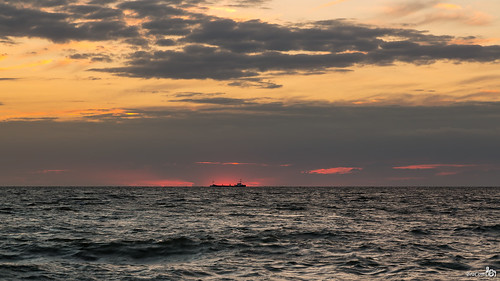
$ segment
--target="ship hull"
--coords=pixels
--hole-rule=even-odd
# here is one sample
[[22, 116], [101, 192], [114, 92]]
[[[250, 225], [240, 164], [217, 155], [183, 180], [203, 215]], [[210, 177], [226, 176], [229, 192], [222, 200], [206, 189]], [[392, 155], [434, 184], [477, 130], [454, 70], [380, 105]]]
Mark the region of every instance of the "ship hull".
[[209, 186], [212, 187], [245, 187], [247, 186], [243, 184], [237, 185], [221, 185], [213, 184]]

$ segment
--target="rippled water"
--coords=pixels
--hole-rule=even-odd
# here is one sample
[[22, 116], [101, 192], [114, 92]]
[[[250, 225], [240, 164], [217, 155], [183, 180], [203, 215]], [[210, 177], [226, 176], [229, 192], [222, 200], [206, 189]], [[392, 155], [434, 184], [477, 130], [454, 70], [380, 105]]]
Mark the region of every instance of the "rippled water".
[[500, 188], [331, 188], [299, 187], [219, 188], [59, 187], [0, 188], [0, 280], [300, 280], [424, 280], [429, 279], [452, 280], [468, 280], [481, 277], [466, 277], [467, 272], [484, 272], [486, 266], [500, 271]]

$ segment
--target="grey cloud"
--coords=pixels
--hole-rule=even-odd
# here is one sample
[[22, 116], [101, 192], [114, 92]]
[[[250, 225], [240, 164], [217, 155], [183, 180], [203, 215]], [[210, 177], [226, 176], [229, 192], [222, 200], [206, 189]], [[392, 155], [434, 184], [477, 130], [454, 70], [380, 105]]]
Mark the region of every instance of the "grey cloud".
[[0, 44], [7, 44], [11, 45], [15, 44], [15, 41], [10, 38], [9, 38], [5, 36], [0, 36]]
[[20, 79], [18, 78], [14, 78], [0, 77], [0, 81], [12, 81]]
[[138, 52], [133, 54], [128, 62], [129, 66], [103, 69], [90, 69], [96, 71], [109, 72], [132, 77], [191, 79], [204, 79], [209, 78], [219, 80], [257, 76], [260, 72], [286, 70], [304, 70], [311, 71], [324, 69], [330, 67], [338, 67], [343, 68], [363, 61], [364, 55], [359, 53], [319, 55], [289, 55], [277, 52], [268, 52], [256, 55], [249, 55], [222, 51], [216, 48], [193, 45], [185, 47], [183, 51], [160, 51], [153, 53]]
[[161, 46], [173, 46], [177, 44], [175, 40], [169, 39], [160, 39], [156, 41], [156, 45]]
[[213, 96], [222, 95], [225, 93], [210, 93], [192, 92], [181, 92], [173, 95], [173, 96], [178, 97], [187, 97], [204, 96]]
[[140, 46], [146, 49], [150, 48], [149, 47], [149, 43], [150, 43], [147, 39], [139, 37], [131, 37], [133, 38], [128, 38], [123, 40], [123, 42], [131, 45]]
[[355, 51], [367, 52], [375, 50], [385, 43], [381, 38], [388, 36], [403, 38], [414, 43], [437, 44], [444, 44], [453, 37], [447, 36], [436, 36], [409, 29], [399, 29], [379, 28], [372, 26], [363, 25], [344, 20], [332, 20], [315, 22], [300, 27], [293, 27], [267, 23], [257, 20], [238, 22], [228, 19], [220, 19], [206, 18], [201, 24], [182, 40], [186, 42], [211, 44], [237, 53], [251, 53], [267, 51], [290, 51], [294, 50], [307, 51], [319, 51], [332, 52]]
[[484, 97], [489, 98], [500, 98], [500, 91], [495, 91], [491, 92], [480, 92], [466, 95], [459, 97], [459, 99], [468, 100], [476, 98], [480, 98]]
[[94, 5], [98, 4], [97, 5], [109, 4], [117, 2], [117, 0], [91, 0], [93, 1], [89, 1], [88, 4]]
[[[195, 111], [179, 108], [127, 109], [145, 118], [130, 119], [124, 116], [88, 116], [102, 122], [57, 122], [41, 121], [0, 123], [0, 128], [4, 134], [0, 141], [0, 152], [3, 160], [0, 164], [0, 175], [6, 185], [10, 174], [25, 169], [38, 170], [42, 167], [58, 166], [62, 169], [83, 170], [93, 167], [99, 170], [150, 167], [167, 178], [172, 175], [202, 183], [209, 167], [199, 167], [192, 163], [205, 160], [225, 162], [270, 163], [289, 163], [293, 165], [281, 171], [272, 168], [246, 167], [251, 173], [265, 177], [281, 176], [281, 184], [326, 184], [330, 177], [304, 175], [300, 171], [341, 166], [364, 167], [363, 171], [350, 184], [391, 184], [387, 178], [419, 173], [415, 171], [393, 170], [394, 166], [415, 164], [450, 163], [500, 166], [500, 129], [500, 103], [491, 103], [428, 107], [387, 106], [373, 107], [349, 107], [317, 102], [291, 104], [275, 103], [263, 103], [226, 105], [223, 110], [218, 104]], [[484, 171], [472, 177], [451, 176], [438, 183], [452, 184], [497, 185], [500, 179], [497, 171]], [[89, 174], [73, 179], [73, 183], [88, 183]], [[165, 162], [179, 163], [180, 169], [165, 168]], [[46, 132], [35, 139], [29, 137], [34, 130]], [[436, 178], [431, 178], [418, 184], [436, 184]], [[228, 107], [234, 110], [224, 110]]]
[[74, 31], [74, 27], [70, 26], [65, 22], [66, 18], [65, 14], [55, 13], [47, 13], [31, 9], [19, 9], [15, 7], [0, 3], [0, 34], [3, 36], [25, 36], [48, 37], [56, 41], [60, 39], [56, 34], [59, 33], [66, 33]]
[[177, 0], [173, 0], [168, 3], [171, 5], [167, 5], [161, 1], [155, 1], [141, 0], [139, 1], [131, 1], [122, 3], [118, 5], [118, 8], [127, 10], [131, 10], [137, 13], [137, 18], [167, 18], [173, 15], [182, 15], [186, 13], [183, 10], [175, 7], [172, 5], [179, 5], [184, 1]]
[[101, 6], [103, 5], [71, 5], [64, 8], [63, 10], [72, 14], [77, 19], [83, 18], [88, 19], [111, 19], [109, 18], [118, 19], [123, 16], [123, 12], [119, 9], [117, 9]]
[[175, 35], [179, 36], [184, 35], [191, 33], [192, 25], [199, 23], [195, 20], [189, 20], [178, 18], [162, 18], [164, 19], [155, 20], [145, 23], [141, 26], [149, 31], [150, 34], [159, 35]]
[[225, 105], [242, 105], [253, 104], [255, 103], [248, 100], [235, 98], [216, 97], [214, 98], [186, 98], [177, 100], [173, 100], [171, 101], [178, 102], [186, 102], [202, 104], [206, 104]]
[[462, 84], [469, 84], [486, 81], [500, 81], [500, 75], [481, 75], [483, 76], [478, 76], [468, 79], [463, 80], [458, 83]]
[[[29, 5], [36, 7], [55, 7], [67, 5], [78, 2], [78, 0], [22, 0], [22, 4]], [[17, 5], [19, 5], [21, 1], [17, 0], [4, 0], [3, 2], [12, 4]]]
[[368, 54], [369, 62], [377, 64], [391, 63], [396, 61], [400, 61], [414, 63], [432, 63], [437, 60], [473, 61], [478, 62], [493, 62], [500, 59], [500, 46], [460, 45], [421, 45], [406, 41], [401, 42], [392, 42], [381, 45], [382, 48]]
[[393, 42], [382, 44], [373, 51], [365, 53], [358, 52], [350, 53], [306, 54], [287, 54], [279, 52], [266, 52], [251, 55], [222, 50], [214, 47], [206, 47], [199, 45], [191, 45], [186, 47], [181, 51], [159, 51], [152, 53], [139, 52], [131, 55], [128, 66], [103, 69], [91, 69], [97, 71], [109, 72], [132, 77], [159, 78], [190, 79], [204, 79], [209, 78], [219, 80], [254, 77], [269, 71], [304, 71], [313, 72], [320, 71], [330, 68], [344, 68], [356, 65], [372, 64], [385, 65], [400, 61], [418, 64], [429, 64], [441, 60], [492, 62], [500, 59], [500, 46], [458, 45], [433, 45], [429, 46], [408, 42]]
[[[19, 8], [12, 5], [0, 4], [0, 36], [14, 36], [21, 37], [25, 36], [32, 37], [46, 38], [56, 42], [62, 42], [70, 40], [108, 40], [133, 37], [137, 37], [139, 35], [137, 27], [129, 26], [122, 21], [110, 19], [80, 23], [76, 23], [71, 20], [74, 15], [62, 12], [53, 12], [51, 13], [28, 8]], [[81, 14], [78, 18], [82, 18]]]
[[384, 30], [380, 30], [361, 27], [340, 21], [328, 21], [328, 29], [323, 28], [327, 26], [327, 22], [322, 22], [323, 27], [321, 28], [295, 28], [262, 22], [258, 20], [254, 20], [243, 22], [238, 22], [228, 19], [206, 20], [199, 28], [194, 30], [187, 36], [183, 40], [187, 42], [198, 43], [206, 43], [224, 48], [233, 52], [244, 53], [249, 53], [267, 51], [288, 51], [295, 50], [339, 52], [349, 50], [369, 51], [378, 47], [380, 40], [376, 38], [385, 34]]
[[453, 94], [455, 95], [441, 94], [437, 94], [435, 90], [428, 90], [418, 89], [414, 92], [421, 92], [417, 94], [392, 94], [388, 96], [383, 94], [370, 96], [362, 99], [355, 100], [341, 101], [336, 103], [345, 105], [364, 104], [373, 106], [390, 105], [419, 106], [429, 105], [430, 104], [443, 106], [446, 105], [455, 105], [463, 103], [468, 103], [481, 102], [485, 100], [499, 100], [500, 96], [500, 91], [482, 91], [461, 95]]
[[99, 53], [77, 53], [69, 56], [69, 58], [74, 59], [90, 59], [91, 61], [98, 62], [112, 62], [113, 60], [110, 55]]
[[[436, 36], [412, 29], [401, 29], [381, 28], [358, 24], [343, 20], [320, 21], [297, 27], [266, 23], [258, 20], [238, 22], [232, 20], [199, 16], [191, 20], [179, 19], [155, 20], [143, 25], [153, 35], [183, 35], [176, 43], [187, 43], [181, 51], [153, 51], [149, 53], [143, 52], [131, 54], [130, 59], [125, 66], [98, 70], [126, 76], [150, 78], [199, 79], [229, 80], [234, 79], [253, 78], [270, 71], [318, 73], [332, 68], [336, 69], [365, 64], [389, 65], [399, 61], [417, 64], [427, 64], [441, 60], [492, 62], [500, 59], [500, 46], [460, 45], [449, 44], [454, 37], [448, 36]], [[248, 81], [233, 81], [228, 85], [245, 86], [253, 85]], [[256, 85], [265, 88], [274, 88], [280, 86], [272, 83]], [[385, 37], [401, 38], [399, 41], [384, 41]], [[168, 40], [166, 45], [174, 43]], [[299, 53], [304, 51], [317, 53]]]
[[[204, 79], [229, 80], [228, 85], [244, 87], [277, 88], [281, 86], [261, 77], [267, 73], [321, 73], [329, 71], [343, 71], [347, 67], [358, 65], [388, 65], [398, 62], [406, 62], [416, 64], [429, 64], [439, 60], [448, 60], [458, 62], [494, 62], [500, 60], [500, 46], [454, 45], [452, 36], [437, 36], [413, 29], [383, 28], [340, 19], [311, 22], [293, 25], [272, 24], [258, 20], [236, 21], [192, 12], [184, 8], [210, 2], [200, 0], [182, 1], [141, 0], [137, 1], [116, 2], [116, 8], [102, 4], [75, 4], [71, 1], [30, 1], [32, 5], [60, 5], [51, 13], [14, 5], [12, 1], [0, 4], [0, 38], [23, 36], [46, 38], [56, 42], [72, 40], [117, 40], [141, 47], [143, 51], [131, 53], [123, 66], [92, 70], [112, 73], [123, 76], [147, 78]], [[123, 19], [123, 10], [132, 10], [137, 18], [146, 19], [142, 25], [130, 26]], [[162, 51], [154, 47], [171, 46], [182, 46], [182, 49]], [[239, 1], [240, 4], [258, 4], [262, 1]], [[423, 5], [428, 2], [419, 1], [413, 4]]]
[[265, 4], [270, 2], [270, 0], [235, 0], [234, 3], [229, 4], [228, 6], [235, 7], [261, 7]]
[[283, 86], [270, 81], [266, 81], [260, 78], [245, 78], [243, 79], [239, 79], [229, 83], [226, 85], [233, 86], [241, 87], [245, 88], [252, 87], [266, 89], [273, 89], [280, 88]]

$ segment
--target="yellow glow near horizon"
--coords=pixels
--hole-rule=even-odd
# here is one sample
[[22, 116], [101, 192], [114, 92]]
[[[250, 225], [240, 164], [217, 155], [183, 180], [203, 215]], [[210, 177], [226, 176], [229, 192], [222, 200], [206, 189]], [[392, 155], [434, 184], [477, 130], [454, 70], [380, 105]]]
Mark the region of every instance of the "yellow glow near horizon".
[[462, 6], [456, 4], [444, 3], [439, 3], [434, 6], [434, 7], [447, 10], [459, 10], [463, 9]]
[[17, 65], [6, 67], [0, 67], [0, 71], [13, 70], [28, 68], [29, 68], [46, 65], [51, 63], [54, 61], [51, 59], [44, 59], [46, 60], [41, 60], [29, 63]]

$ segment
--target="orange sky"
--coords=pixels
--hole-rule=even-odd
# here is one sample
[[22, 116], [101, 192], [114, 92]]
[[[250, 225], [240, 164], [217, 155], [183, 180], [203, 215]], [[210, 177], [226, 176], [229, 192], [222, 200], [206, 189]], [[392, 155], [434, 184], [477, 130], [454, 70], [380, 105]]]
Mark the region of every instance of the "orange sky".
[[[483, 106], [470, 112], [484, 112], [484, 106], [494, 106], [500, 101], [500, 67], [500, 21], [494, 11], [500, 10], [500, 2], [491, 0], [473, 1], [374, 1], [360, 0], [326, 1], [319, 0], [305, 1], [276, 0], [264, 1], [183, 1], [181, 5], [167, 4], [161, 1], [114, 1], [104, 4], [67, 0], [65, 5], [57, 6], [28, 1], [3, 1], [0, 8], [5, 14], [0, 23], [0, 121], [15, 133], [44, 122], [75, 124], [98, 123], [128, 124], [168, 119], [179, 123], [171, 132], [180, 138], [170, 143], [185, 152], [161, 163], [130, 159], [131, 167], [117, 169], [142, 171], [136, 179], [129, 179], [131, 185], [160, 183], [176, 185], [206, 184], [214, 179], [209, 173], [237, 173], [233, 176], [221, 175], [234, 181], [244, 176], [252, 177], [246, 181], [262, 184], [290, 184], [295, 176], [303, 184], [388, 184], [395, 178], [421, 178], [391, 174], [417, 172], [390, 167], [416, 165], [466, 165], [458, 171], [442, 171], [441, 177], [454, 177], [468, 169], [478, 173], [478, 165], [496, 166], [490, 160], [468, 156], [453, 158], [474, 144], [469, 141], [442, 156], [433, 158], [431, 140], [414, 138], [416, 143], [382, 161], [388, 175], [374, 177], [368, 167], [378, 161], [372, 157], [343, 156], [328, 162], [309, 151], [306, 144], [327, 143], [320, 130], [341, 130], [352, 140], [334, 139], [347, 146], [364, 138], [355, 128], [380, 128], [390, 138], [400, 134], [387, 128], [393, 119], [374, 112], [374, 119], [358, 123], [351, 112], [340, 117], [328, 111], [321, 120], [317, 110], [325, 107], [360, 110], [367, 114], [387, 107], [421, 109], [420, 116], [426, 116], [427, 110], [439, 108], [450, 112], [439, 127], [427, 129], [432, 132], [451, 130], [455, 133], [474, 128], [492, 132], [499, 131], [483, 122], [486, 116], [472, 117], [472, 125], [458, 117], [470, 113], [457, 113], [454, 109], [463, 106]], [[94, 172], [76, 159], [41, 162], [39, 166], [26, 168], [30, 158], [17, 159], [20, 169], [7, 182], [15, 185], [23, 176], [28, 183], [57, 184], [57, 178], [81, 168], [81, 175]], [[243, 144], [219, 158], [211, 153], [205, 142], [192, 143], [204, 121], [209, 119], [213, 134], [229, 133], [232, 127], [265, 139], [268, 130], [277, 134], [273, 140]], [[293, 136], [292, 124], [297, 124], [297, 130], [312, 135], [290, 146], [292, 158], [274, 146], [274, 140]], [[408, 134], [426, 131], [420, 119], [397, 113], [402, 122], [416, 127]], [[175, 173], [156, 166], [184, 160], [186, 165]], [[160, 140], [144, 139], [126, 147], [138, 155], [143, 144]], [[418, 144], [421, 140], [429, 153], [405, 154]], [[114, 161], [97, 158], [103, 169], [116, 170]], [[186, 170], [196, 167], [203, 176], [191, 178]], [[33, 122], [22, 129], [11, 129], [19, 122]], [[107, 145], [122, 132], [114, 126], [117, 135], [101, 141]], [[71, 135], [72, 149], [78, 148], [77, 138]], [[269, 123], [261, 122], [262, 116], [272, 116]], [[384, 150], [385, 146], [373, 144], [373, 150]], [[257, 121], [248, 125], [241, 116]], [[36, 171], [62, 171], [57, 173], [32, 173]], [[322, 119], [331, 128], [321, 127]], [[499, 147], [484, 143], [491, 150]], [[93, 185], [103, 179], [96, 177]], [[238, 162], [245, 165], [225, 165]], [[447, 142], [438, 138], [440, 145]]]

